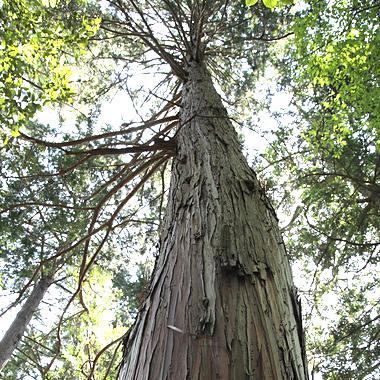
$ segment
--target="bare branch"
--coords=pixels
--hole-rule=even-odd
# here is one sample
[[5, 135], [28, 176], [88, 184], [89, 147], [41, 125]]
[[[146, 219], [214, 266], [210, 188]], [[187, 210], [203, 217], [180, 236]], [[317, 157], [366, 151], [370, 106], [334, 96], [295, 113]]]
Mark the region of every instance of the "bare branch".
[[97, 155], [102, 155], [100, 156], [109, 155], [117, 155], [129, 153], [153, 152], [161, 150], [168, 151], [175, 151], [177, 145], [175, 140], [170, 140], [156, 139], [152, 146], [143, 145], [137, 146], [118, 149], [112, 148], [101, 148], [83, 151], [65, 151], [67, 155], [80, 155], [87, 154], [92, 156]]
[[[173, 116], [169, 116], [158, 120], [152, 120], [138, 126], [124, 130], [106, 133], [99, 135], [90, 136], [79, 140], [70, 141], [68, 142], [54, 143], [31, 137], [25, 134], [20, 132], [20, 137], [25, 140], [38, 144], [42, 146], [54, 148], [60, 148], [79, 145], [93, 141], [104, 139], [117, 136], [121, 136], [127, 134], [133, 133], [155, 125], [161, 124], [175, 120], [178, 120], [178, 114]], [[134, 123], [130, 123], [128, 124], [123, 124], [122, 127], [128, 126]]]
[[96, 209], [94, 208], [96, 207], [82, 207], [70, 206], [55, 204], [46, 204], [38, 202], [25, 202], [27, 203], [16, 204], [1, 211], [0, 210], [0, 215], [13, 209], [21, 207], [32, 206], [39, 206], [51, 208], [59, 208], [75, 210], [83, 210], [87, 211]]

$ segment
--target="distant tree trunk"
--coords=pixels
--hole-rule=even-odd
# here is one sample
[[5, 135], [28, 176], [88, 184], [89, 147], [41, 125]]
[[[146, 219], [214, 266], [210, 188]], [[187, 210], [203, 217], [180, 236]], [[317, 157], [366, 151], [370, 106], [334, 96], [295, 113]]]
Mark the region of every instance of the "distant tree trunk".
[[32, 292], [25, 302], [15, 319], [7, 331], [0, 343], [0, 371], [3, 369], [13, 352], [21, 341], [26, 330], [33, 315], [37, 309], [46, 292], [52, 283], [54, 275], [44, 275], [36, 285]]
[[219, 96], [215, 91], [209, 74], [203, 65], [192, 62], [188, 68], [188, 80], [183, 89], [180, 128], [178, 135], [178, 155], [174, 158], [169, 199], [162, 231], [160, 252], [149, 293], [136, 320], [124, 342], [124, 358], [120, 373], [120, 380], [145, 379], [153, 380], [214, 379], [243, 380], [308, 379], [300, 312], [296, 298], [290, 268], [274, 211], [242, 153], [237, 136]]

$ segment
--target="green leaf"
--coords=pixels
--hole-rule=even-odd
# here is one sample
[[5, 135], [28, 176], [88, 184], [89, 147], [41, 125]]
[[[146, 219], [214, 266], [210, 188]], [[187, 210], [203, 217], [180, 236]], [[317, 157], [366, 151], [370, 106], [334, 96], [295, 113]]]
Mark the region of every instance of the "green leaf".
[[82, 48], [85, 48], [87, 46], [88, 42], [89, 41], [84, 39], [82, 40], [77, 44]]
[[11, 135], [14, 137], [18, 137], [20, 135], [20, 131], [19, 133], [17, 126], [16, 129], [13, 131], [11, 131]]
[[294, 4], [294, 1], [292, 0], [281, 0], [281, 2], [285, 5], [290, 5]]
[[7, 136], [6, 134], [5, 137], [3, 139], [3, 147], [7, 145], [9, 138], [8, 134]]
[[267, 7], [272, 9], [276, 7], [278, 3], [278, 0], [263, 0], [264, 5]]
[[[80, 17], [76, 14], [72, 27], [66, 25], [62, 22], [52, 23], [52, 12], [56, 12], [56, 1], [50, 2], [38, 0], [2, 0], [0, 7], [0, 82], [4, 84], [0, 89], [0, 100], [5, 98], [5, 103], [1, 103], [1, 112], [6, 117], [1, 117], [1, 125], [10, 131], [14, 130], [14, 120], [20, 120], [25, 117], [30, 119], [45, 100], [50, 101], [64, 101], [73, 91], [70, 87], [69, 77], [72, 72], [65, 66], [67, 60], [64, 51], [71, 51], [72, 55], [76, 57], [86, 53], [85, 48], [88, 43], [88, 38], [94, 35], [102, 19], [89, 20], [84, 16], [82, 17], [83, 31], [73, 26], [80, 21]], [[55, 92], [45, 93], [35, 89], [43, 87], [51, 81], [55, 87]], [[25, 103], [35, 103], [31, 106], [26, 108]], [[28, 92], [29, 84], [33, 88]], [[52, 99], [46, 99], [50, 94]], [[5, 109], [2, 104], [6, 104]]]
[[246, 6], [250, 6], [256, 4], [258, 0], [246, 0]]

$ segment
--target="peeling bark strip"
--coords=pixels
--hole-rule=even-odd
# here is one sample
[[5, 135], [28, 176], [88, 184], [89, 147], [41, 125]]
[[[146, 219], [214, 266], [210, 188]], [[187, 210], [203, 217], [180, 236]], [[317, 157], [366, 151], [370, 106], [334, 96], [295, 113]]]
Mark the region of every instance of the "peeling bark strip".
[[155, 380], [173, 379], [208, 380], [273, 380], [308, 379], [306, 361], [299, 333], [300, 316], [292, 301], [294, 290], [290, 268], [273, 209], [261, 190], [255, 175], [248, 165], [240, 149], [236, 132], [228, 119], [220, 98], [213, 87], [210, 75], [203, 66], [193, 62], [189, 68], [189, 76], [183, 90], [182, 112], [180, 118], [182, 127], [178, 133], [178, 154], [174, 159], [170, 193], [161, 239], [161, 249], [150, 291], [136, 322], [125, 339], [124, 358], [120, 373], [120, 380], [144, 379]]

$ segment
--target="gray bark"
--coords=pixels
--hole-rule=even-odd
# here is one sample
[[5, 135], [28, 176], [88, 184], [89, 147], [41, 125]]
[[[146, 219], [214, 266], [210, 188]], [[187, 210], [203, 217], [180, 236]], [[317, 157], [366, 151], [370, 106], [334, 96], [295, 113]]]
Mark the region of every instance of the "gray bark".
[[11, 325], [4, 336], [0, 343], [0, 372], [3, 369], [13, 352], [20, 342], [34, 313], [35, 313], [47, 290], [52, 283], [53, 279], [53, 276], [47, 275], [41, 277], [40, 281], [36, 285], [32, 292], [27, 299]]
[[209, 74], [203, 66], [194, 62], [190, 64], [188, 82], [184, 85], [182, 101], [181, 126], [178, 135], [178, 153], [173, 162], [171, 188], [161, 238], [161, 247], [149, 294], [135, 322], [124, 342], [124, 357], [119, 380], [212, 379], [235, 380], [284, 380], [308, 378], [299, 305], [296, 299], [290, 268], [274, 211], [259, 184], [255, 174], [248, 165], [241, 151], [236, 133], [214, 88]]

